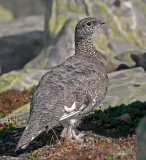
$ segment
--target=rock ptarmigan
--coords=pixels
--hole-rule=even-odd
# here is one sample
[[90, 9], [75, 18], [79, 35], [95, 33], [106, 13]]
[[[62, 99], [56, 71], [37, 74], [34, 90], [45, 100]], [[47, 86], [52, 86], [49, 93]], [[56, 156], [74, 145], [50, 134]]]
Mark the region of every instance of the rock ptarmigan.
[[64, 125], [64, 129], [61, 134], [62, 138], [63, 137], [73, 138], [78, 140], [82, 135], [76, 135], [74, 128], [77, 121], [81, 119], [85, 115], [92, 111], [93, 111], [94, 107], [99, 105], [104, 98], [107, 90], [108, 80], [106, 70], [102, 62], [98, 52], [92, 44], [91, 41], [91, 37], [97, 27], [99, 27], [106, 22], [103, 22], [96, 18], [86, 18], [79, 21], [76, 26], [75, 31], [75, 54], [69, 58], [59, 65], [54, 67], [47, 72], [41, 79], [33, 96], [30, 107], [30, 114], [29, 121], [18, 143], [16, 150], [24, 149], [28, 146], [30, 142], [42, 132], [49, 129], [50, 130], [60, 122]]

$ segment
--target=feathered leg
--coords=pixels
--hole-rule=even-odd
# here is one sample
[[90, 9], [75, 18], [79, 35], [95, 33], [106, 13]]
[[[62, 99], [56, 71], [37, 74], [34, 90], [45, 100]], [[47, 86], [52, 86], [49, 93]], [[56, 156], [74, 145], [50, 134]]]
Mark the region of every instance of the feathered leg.
[[64, 125], [64, 128], [61, 134], [61, 137], [66, 139], [66, 140], [70, 139], [74, 139], [78, 141], [82, 141], [82, 139], [81, 139], [84, 135], [85, 134], [81, 133], [77, 135], [76, 135], [74, 127], [74, 123], [75, 124], [77, 120], [75, 119], [71, 119], [71, 121], [70, 119], [66, 125]]

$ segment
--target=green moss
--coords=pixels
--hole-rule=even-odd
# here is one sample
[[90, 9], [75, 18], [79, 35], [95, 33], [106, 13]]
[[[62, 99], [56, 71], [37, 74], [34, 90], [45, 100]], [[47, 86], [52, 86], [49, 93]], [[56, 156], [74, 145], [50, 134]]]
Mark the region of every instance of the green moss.
[[131, 52], [134, 50], [128, 50], [124, 53], [123, 57], [124, 59], [127, 63], [132, 65], [133, 63], [132, 59], [131, 58]]
[[77, 8], [77, 4], [75, 3], [70, 3], [68, 6], [69, 10], [76, 10]]
[[55, 13], [56, 5], [56, 1], [53, 1], [52, 10], [51, 17], [49, 21], [49, 28], [52, 35], [55, 31], [55, 24], [56, 20], [55, 22], [56, 16], [56, 11]]
[[5, 74], [0, 77], [0, 92], [4, 91], [5, 90], [10, 89], [10, 86], [12, 82], [13, 81], [17, 79], [21, 79], [24, 78], [24, 74], [18, 73], [20, 74], [16, 73], [12, 73], [10, 74]]
[[[46, 54], [49, 56], [47, 57], [51, 57], [52, 52], [53, 54], [53, 49], [54, 48], [50, 47], [45, 50], [47, 51], [43, 51], [47, 53], [45, 54], [44, 55], [44, 52], [40, 58], [42, 59], [38, 59], [38, 61], [42, 61], [43, 58], [45, 60], [46, 56]], [[52, 66], [47, 66], [47, 62], [45, 61], [44, 62], [41, 64], [40, 69], [43, 69], [47, 67], [48, 69]]]
[[132, 76], [133, 74], [134, 76], [134, 72], [130, 71], [126, 71], [128, 72], [125, 72], [125, 75], [128, 77]]
[[13, 16], [12, 12], [0, 5], [0, 21], [8, 21], [13, 20]]
[[23, 112], [24, 113], [28, 113], [30, 109], [30, 103], [27, 104], [19, 108], [12, 112], [14, 115], [14, 113], [18, 113]]
[[38, 70], [25, 70], [25, 72], [21, 71], [13, 71], [9, 73], [5, 74], [1, 76], [0, 77], [0, 92], [8, 90], [14, 88], [12, 89], [17, 89], [21, 91], [27, 88], [29, 88], [33, 86], [38, 84], [38, 80], [33, 79], [32, 76], [33, 75], [37, 75]]
[[146, 91], [142, 91], [138, 93], [137, 92], [135, 96], [138, 100], [139, 99], [146, 95]]
[[112, 30], [108, 33], [110, 34], [106, 36], [109, 42], [112, 39], [116, 39], [127, 43], [131, 45], [136, 47], [137, 48], [144, 48], [142, 47], [146, 46], [146, 39], [143, 34], [143, 28], [142, 30], [141, 26], [137, 26], [137, 28], [133, 31], [134, 30], [130, 30], [130, 22], [120, 14], [119, 8], [115, 8], [114, 12], [109, 12], [108, 9], [107, 5], [101, 2], [98, 2], [98, 7], [99, 5], [101, 15], [107, 19], [107, 23], [111, 29]]
[[57, 1], [57, 8], [61, 10], [67, 10], [68, 8], [68, 7], [65, 0], [61, 0], [63, 1]]
[[72, 20], [72, 21], [69, 22], [68, 25], [73, 27], [74, 29], [76, 25], [76, 22]]
[[23, 67], [26, 69], [30, 69], [31, 68], [31, 64], [29, 63], [28, 63]]
[[96, 49], [102, 52], [103, 52], [111, 57], [114, 57], [115, 55], [114, 51], [110, 50], [108, 46], [108, 45], [110, 41], [109, 37], [102, 33], [97, 35], [96, 34], [96, 38], [95, 42], [93, 42], [94, 45]]
[[142, 2], [138, 0], [134, 0], [135, 5], [139, 5], [146, 13], [146, 5]]
[[99, 1], [97, 3], [100, 9], [100, 12], [103, 17], [105, 17], [106, 12], [107, 14], [108, 7], [103, 3]]
[[140, 84], [139, 88], [146, 88], [146, 84]]
[[67, 16], [63, 15], [58, 15], [56, 19], [56, 22], [55, 26], [56, 26], [55, 30], [55, 34], [58, 34], [59, 32], [62, 28], [64, 24], [68, 18]]
[[[61, 2], [63, 4], [60, 4], [60, 1], [53, 1], [53, 3], [51, 17], [49, 21], [49, 27], [52, 37], [56, 36], [58, 33], [59, 35], [59, 33], [67, 20], [69, 17], [69, 15], [65, 15], [60, 13], [58, 13], [62, 11], [61, 10], [67, 9], [66, 3], [63, 1], [63, 3]], [[59, 10], [59, 12], [58, 11], [56, 10]]]
[[69, 10], [74, 12], [74, 11], [78, 13], [79, 14], [85, 14], [86, 12], [85, 6], [83, 5], [82, 4], [79, 8], [77, 4], [78, 3], [71, 3], [71, 1], [68, 5], [68, 8]]
[[113, 19], [108, 21], [109, 25], [112, 29], [112, 32], [110, 32], [110, 36], [111, 38], [115, 38], [119, 40], [123, 40], [122, 41], [127, 43], [133, 46], [139, 47], [141, 48], [145, 45], [142, 42], [142, 38], [139, 34], [139, 32], [143, 32], [142, 31], [141, 27], [137, 26], [137, 27], [134, 31], [129, 29], [129, 23], [132, 23], [127, 20], [121, 15], [120, 14], [118, 10], [116, 10], [116, 14], [111, 14], [109, 18], [113, 17], [111, 18]]

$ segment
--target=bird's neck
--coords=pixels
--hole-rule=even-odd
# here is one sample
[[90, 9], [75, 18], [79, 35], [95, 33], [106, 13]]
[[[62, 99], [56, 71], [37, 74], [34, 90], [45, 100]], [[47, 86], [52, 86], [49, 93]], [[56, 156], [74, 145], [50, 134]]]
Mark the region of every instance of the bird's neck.
[[82, 38], [78, 37], [75, 36], [75, 53], [78, 54], [87, 54], [92, 55], [96, 54], [96, 50], [91, 41], [91, 37], [86, 37]]

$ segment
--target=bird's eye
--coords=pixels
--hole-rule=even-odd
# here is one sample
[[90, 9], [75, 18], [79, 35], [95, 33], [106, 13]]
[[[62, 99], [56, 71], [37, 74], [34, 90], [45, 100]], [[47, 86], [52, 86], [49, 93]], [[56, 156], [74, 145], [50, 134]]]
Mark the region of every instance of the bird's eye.
[[92, 26], [92, 21], [87, 21], [83, 23], [84, 28], [85, 26], [90, 27]]
[[87, 22], [86, 25], [90, 27], [92, 24], [91, 22]]

